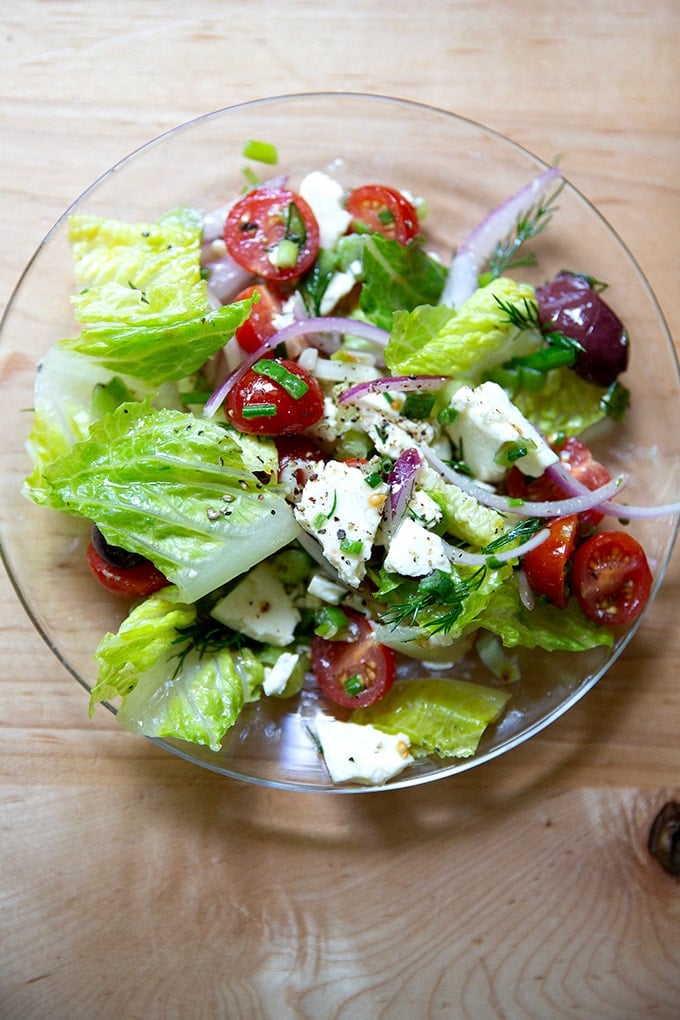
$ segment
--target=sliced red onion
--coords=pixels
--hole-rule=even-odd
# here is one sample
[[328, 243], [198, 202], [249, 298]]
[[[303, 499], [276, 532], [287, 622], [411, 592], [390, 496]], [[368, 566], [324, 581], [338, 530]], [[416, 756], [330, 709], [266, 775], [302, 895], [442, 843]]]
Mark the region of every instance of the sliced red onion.
[[207, 284], [208, 296], [215, 303], [222, 305], [232, 302], [240, 292], [244, 290], [252, 282], [252, 274], [239, 266], [230, 256], [226, 255], [218, 260], [205, 263], [204, 268], [208, 270]]
[[421, 453], [415, 448], [409, 448], [399, 455], [393, 466], [388, 479], [388, 497], [386, 509], [386, 520], [388, 535], [393, 533], [401, 522], [406, 512], [408, 504], [412, 497], [418, 474], [423, 463]]
[[337, 399], [339, 403], [351, 403], [369, 394], [379, 392], [388, 392], [394, 390], [405, 392], [422, 392], [439, 388], [448, 381], [448, 377], [438, 376], [420, 375], [416, 376], [397, 376], [381, 378], [357, 383], [341, 393]]
[[[620, 519], [653, 517], [680, 513], [680, 501], [654, 506], [641, 506], [621, 504], [605, 498], [597, 504], [597, 509], [604, 514]], [[567, 493], [575, 498], [591, 491], [572, 475], [564, 463], [558, 462], [546, 469], [546, 474]]]
[[371, 324], [345, 317], [316, 317], [297, 320], [278, 331], [264, 342], [255, 352], [245, 356], [239, 365], [211, 395], [203, 409], [204, 416], [212, 417], [224, 401], [231, 388], [252, 365], [263, 356], [265, 352], [278, 346], [302, 337], [312, 338], [312, 343], [316, 346], [315, 334], [339, 333], [360, 336], [384, 347], [389, 337], [387, 332]]
[[624, 481], [622, 477], [614, 478], [604, 485], [592, 491], [584, 488], [584, 493], [566, 499], [554, 501], [517, 501], [493, 492], [461, 473], [449, 467], [428, 447], [423, 447], [422, 452], [426, 460], [442, 477], [456, 485], [479, 502], [501, 513], [524, 517], [544, 517], [549, 518], [579, 513], [592, 508], [598, 507], [622, 488]]
[[535, 594], [529, 582], [524, 569], [520, 567], [517, 573], [518, 581], [518, 587], [520, 600], [525, 609], [532, 611], [535, 607]]
[[543, 528], [524, 542], [513, 548], [493, 553], [474, 553], [452, 546], [448, 543], [444, 543], [446, 554], [454, 564], [474, 566], [485, 565], [492, 557], [495, 561], [506, 562], [516, 559], [543, 544], [550, 534], [549, 528]]
[[477, 290], [479, 274], [498, 243], [508, 237], [516, 227], [518, 220], [529, 212], [561, 175], [558, 167], [552, 167], [539, 175], [484, 217], [468, 235], [457, 251], [451, 263], [439, 303], [457, 308]]

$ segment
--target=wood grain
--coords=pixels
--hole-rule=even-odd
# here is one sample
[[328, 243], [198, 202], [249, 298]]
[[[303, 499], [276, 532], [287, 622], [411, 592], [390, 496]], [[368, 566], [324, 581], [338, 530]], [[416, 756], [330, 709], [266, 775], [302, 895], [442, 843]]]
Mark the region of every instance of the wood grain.
[[[483, 768], [418, 790], [360, 797], [329, 797], [275, 792], [215, 777], [120, 731], [107, 712], [88, 722], [84, 693], [40, 642], [6, 579], [0, 579], [0, 847], [0, 1016], [5, 1020], [135, 1020], [139, 1018], [392, 1018], [676, 1020], [680, 998], [680, 886], [647, 854], [647, 832], [662, 803], [680, 797], [677, 605], [680, 573], [677, 553], [659, 598], [632, 645], [591, 695], [539, 737]], [[375, 91], [432, 103], [484, 122], [548, 159], [561, 152], [568, 175], [623, 235], [653, 286], [675, 336], [680, 335], [675, 268], [678, 264], [679, 12], [676, 2], [499, 2], [346, 0], [340, 3], [205, 0], [201, 5], [23, 0], [2, 13], [0, 40], [0, 190], [3, 218], [0, 299], [4, 303], [37, 244], [70, 202], [110, 165], [151, 137], [205, 111], [264, 95], [319, 90]]]

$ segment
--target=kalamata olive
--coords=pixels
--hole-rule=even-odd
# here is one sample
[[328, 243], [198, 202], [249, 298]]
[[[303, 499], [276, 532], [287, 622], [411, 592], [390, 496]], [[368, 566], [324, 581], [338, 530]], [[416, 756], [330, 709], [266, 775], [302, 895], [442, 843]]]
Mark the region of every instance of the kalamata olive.
[[115, 545], [109, 544], [104, 537], [96, 524], [92, 524], [91, 540], [94, 547], [100, 556], [110, 564], [121, 569], [126, 569], [137, 566], [146, 561], [145, 558], [139, 554], [133, 553]]
[[627, 368], [629, 343], [625, 328], [618, 317], [594, 288], [588, 278], [576, 273], [561, 272], [549, 283], [536, 289], [541, 327], [558, 331], [580, 343], [583, 349], [578, 355], [573, 368], [583, 379], [602, 386], [609, 386]]

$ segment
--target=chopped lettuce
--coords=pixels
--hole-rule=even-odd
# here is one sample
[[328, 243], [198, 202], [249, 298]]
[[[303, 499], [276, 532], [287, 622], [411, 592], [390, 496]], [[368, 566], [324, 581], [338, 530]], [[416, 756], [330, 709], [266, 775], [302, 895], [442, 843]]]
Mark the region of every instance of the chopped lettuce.
[[392, 328], [393, 314], [401, 309], [413, 310], [420, 305], [435, 304], [441, 292], [446, 274], [445, 268], [415, 244], [403, 248], [398, 242], [383, 237], [379, 234], [373, 234], [365, 239], [363, 247], [363, 283], [360, 300], [361, 311], [371, 321], [387, 330]]
[[395, 311], [392, 332], [385, 353], [386, 364], [393, 374], [431, 374], [466, 377], [474, 381], [480, 381], [484, 372], [494, 365], [528, 353], [540, 345], [540, 334], [533, 329], [521, 330], [510, 322], [506, 311], [500, 306], [499, 301], [523, 309], [525, 301], [535, 300], [533, 287], [501, 276], [476, 291], [456, 312], [443, 305], [417, 307], [410, 311]]
[[46, 506], [95, 521], [108, 542], [146, 556], [177, 587], [179, 600], [192, 603], [289, 543], [299, 533], [290, 508], [274, 486], [265, 487], [244, 461], [244, 449], [219, 424], [170, 409], [155, 410], [148, 401], [124, 404], [92, 426], [88, 437], [45, 469], [42, 501]]
[[250, 313], [252, 299], [213, 309], [208, 304], [207, 285], [200, 272], [200, 246], [203, 224], [202, 213], [192, 209], [177, 209], [152, 223], [133, 224], [83, 215], [71, 217], [69, 228], [77, 279], [83, 289], [72, 299], [76, 317], [83, 327], [79, 336], [59, 341], [62, 348], [84, 354], [111, 371], [131, 376], [152, 385], [183, 378], [198, 370], [205, 361], [223, 347]]
[[395, 684], [381, 700], [367, 708], [355, 710], [352, 715], [352, 722], [371, 725], [390, 734], [404, 733], [410, 738], [413, 749], [421, 749], [427, 753], [435, 753], [442, 757], [469, 757], [475, 753], [486, 727], [499, 717], [509, 699], [509, 694], [497, 689], [459, 680], [416, 679]]
[[535, 391], [520, 389], [511, 395], [513, 402], [526, 417], [541, 430], [549, 442], [554, 442], [559, 435], [576, 436], [605, 417], [607, 412], [603, 399], [606, 393], [606, 388], [598, 386], [579, 377], [572, 369], [562, 367], [548, 373], [542, 388]]
[[521, 601], [517, 579], [514, 573], [504, 584], [493, 591], [484, 610], [478, 618], [479, 626], [498, 636], [506, 647], [542, 648], [551, 651], [583, 651], [599, 646], [610, 646], [614, 643], [611, 631], [588, 621], [573, 598], [565, 609], [559, 609], [537, 598], [533, 609], [527, 609]]

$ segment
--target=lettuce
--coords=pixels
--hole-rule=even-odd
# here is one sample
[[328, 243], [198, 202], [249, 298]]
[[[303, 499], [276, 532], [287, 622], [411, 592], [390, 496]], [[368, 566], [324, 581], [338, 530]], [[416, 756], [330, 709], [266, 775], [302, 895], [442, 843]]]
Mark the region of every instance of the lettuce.
[[522, 311], [525, 300], [534, 300], [534, 289], [529, 285], [501, 277], [476, 291], [456, 312], [443, 305], [417, 307], [411, 311], [397, 311], [394, 316], [392, 331], [385, 353], [386, 364], [393, 374], [429, 374], [467, 377], [474, 381], [480, 381], [485, 371], [495, 365], [535, 349], [540, 344], [540, 336], [535, 330], [521, 330], [509, 321], [507, 313], [499, 305], [499, 301], [516, 306]]
[[384, 238], [379, 234], [372, 234], [364, 239], [362, 261], [363, 283], [360, 299], [360, 308], [366, 318], [387, 330], [391, 330], [394, 313], [401, 309], [411, 310], [420, 305], [435, 304], [442, 290], [446, 273], [445, 268], [416, 245], [402, 246], [396, 241]]
[[209, 307], [206, 282], [200, 275], [200, 251], [203, 221], [200, 211], [178, 208], [153, 223], [133, 224], [90, 216], [73, 216], [68, 224], [77, 280], [82, 289], [72, 300], [77, 319], [83, 327], [79, 336], [59, 341], [61, 348], [88, 356], [107, 369], [158, 385], [165, 381], [181, 379], [197, 371], [208, 358], [222, 348], [250, 313], [252, 299], [213, 309]]
[[563, 367], [549, 372], [541, 389], [534, 391], [519, 389], [511, 395], [511, 399], [523, 414], [544, 433], [549, 442], [553, 442], [561, 434], [575, 436], [603, 419], [607, 415], [603, 400], [607, 388], [600, 387], [581, 378], [572, 369]]
[[599, 646], [610, 646], [614, 643], [612, 633], [607, 628], [599, 627], [587, 620], [573, 598], [566, 609], [559, 609], [537, 598], [533, 609], [527, 609], [521, 601], [516, 575], [513, 574], [501, 587], [495, 589], [477, 622], [480, 627], [498, 636], [506, 647], [521, 646], [530, 649], [538, 647], [551, 651], [583, 651]]
[[474, 754], [486, 727], [498, 718], [509, 700], [508, 693], [493, 688], [455, 679], [439, 680], [426, 678], [406, 681], [394, 685], [382, 699], [370, 707], [357, 710], [352, 714], [352, 722], [372, 725], [390, 734], [404, 733], [409, 737], [414, 748], [445, 757], [468, 757]]
[[46, 506], [97, 522], [107, 541], [148, 557], [177, 589], [180, 601], [193, 602], [289, 543], [299, 533], [290, 508], [273, 486], [264, 486], [244, 460], [244, 448], [219, 424], [174, 409], [155, 410], [148, 401], [124, 404], [91, 426], [88, 437], [45, 469], [42, 501]]

